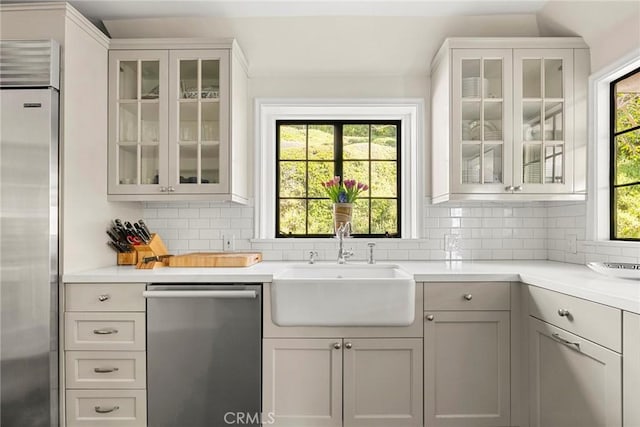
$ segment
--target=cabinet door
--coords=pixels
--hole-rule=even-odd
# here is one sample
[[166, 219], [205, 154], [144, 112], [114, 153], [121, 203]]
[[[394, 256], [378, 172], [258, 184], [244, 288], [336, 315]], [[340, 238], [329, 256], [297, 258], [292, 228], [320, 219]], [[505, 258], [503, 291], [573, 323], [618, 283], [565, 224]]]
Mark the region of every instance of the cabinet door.
[[342, 339], [263, 339], [263, 421], [272, 425], [301, 427], [310, 426], [342, 426]]
[[573, 125], [574, 121], [573, 92], [573, 49], [515, 49], [514, 54], [514, 183], [517, 192], [528, 193], [570, 193], [573, 189]]
[[167, 187], [167, 144], [168, 138], [166, 122], [168, 103], [168, 52], [159, 50], [149, 51], [130, 50], [132, 51], [109, 51], [109, 174], [108, 190], [109, 194], [163, 194], [162, 189]]
[[229, 50], [176, 50], [170, 52], [170, 63], [169, 150], [169, 191], [179, 193], [227, 193], [229, 189], [229, 111], [230, 105]]
[[531, 427], [618, 427], [622, 425], [621, 380], [621, 355], [535, 318], [530, 318], [529, 376], [531, 421]]
[[445, 312], [434, 311], [426, 313], [424, 346], [425, 358], [425, 425], [432, 427], [483, 427], [508, 426], [510, 422], [510, 332], [508, 311], [467, 312], [457, 311]]
[[623, 370], [624, 374], [623, 391], [623, 409], [624, 407], [623, 422], [623, 426], [640, 426], [640, 405], [636, 404], [640, 401], [640, 315], [628, 312], [623, 312]]
[[396, 339], [345, 339], [344, 350], [344, 426], [388, 427], [403, 426], [421, 426], [423, 409], [422, 404], [422, 339]]
[[505, 193], [512, 183], [512, 100], [512, 79], [511, 49], [453, 49], [452, 104], [452, 191], [456, 193]]

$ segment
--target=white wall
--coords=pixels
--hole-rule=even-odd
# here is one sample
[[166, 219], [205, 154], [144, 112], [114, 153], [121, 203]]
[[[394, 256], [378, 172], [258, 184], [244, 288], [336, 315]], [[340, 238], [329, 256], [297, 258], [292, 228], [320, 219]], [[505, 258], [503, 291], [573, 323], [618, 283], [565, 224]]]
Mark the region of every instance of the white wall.
[[640, 1], [571, 1], [553, 0], [547, 2], [537, 16], [541, 36], [582, 36], [590, 47], [591, 59], [591, 71], [595, 72], [640, 46]]
[[430, 17], [305, 17], [227, 18], [166, 18], [123, 20], [105, 20], [104, 24], [113, 38], [137, 37], [232, 37], [237, 39], [250, 62], [250, 76], [291, 76], [348, 75], [354, 76], [369, 75], [396, 76], [428, 74], [430, 61], [445, 38], [455, 36], [537, 36], [538, 30], [535, 15], [496, 15], [488, 16]]

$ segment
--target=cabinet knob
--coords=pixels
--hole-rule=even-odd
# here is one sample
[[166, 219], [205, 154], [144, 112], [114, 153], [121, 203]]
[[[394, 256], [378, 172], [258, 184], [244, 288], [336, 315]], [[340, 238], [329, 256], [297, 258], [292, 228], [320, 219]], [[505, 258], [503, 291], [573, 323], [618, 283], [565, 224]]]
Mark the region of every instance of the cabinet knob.
[[505, 189], [505, 191], [509, 191], [508, 192], [516, 190], [515, 189], [515, 187], [513, 186], [506, 186]]
[[176, 191], [174, 187], [173, 186], [169, 186], [167, 189], [168, 192], [174, 192]]
[[168, 191], [167, 187], [162, 186], [161, 188], [160, 186], [160, 192], [166, 192]]
[[429, 321], [433, 321], [434, 319], [434, 315], [430, 314], [426, 316], [426, 319]]
[[102, 294], [104, 295], [99, 295], [98, 298], [99, 301], [102, 302], [106, 301], [110, 299], [110, 295], [106, 294]]
[[564, 309], [560, 308], [562, 309], [558, 309], [558, 315], [561, 317], [569, 317], [571, 314], [569, 310]]
[[462, 296], [464, 297], [463, 298], [467, 301], [471, 301], [473, 297], [472, 294], [466, 294]]
[[345, 342], [345, 348], [350, 349], [354, 346], [352, 344], [351, 342], [347, 342], [346, 344]]
[[516, 187], [515, 188], [514, 190], [519, 192], [522, 191], [523, 191], [523, 189], [522, 185], [520, 185]]
[[338, 342], [337, 342], [333, 344], [333, 348], [337, 350], [341, 349], [341, 344]]

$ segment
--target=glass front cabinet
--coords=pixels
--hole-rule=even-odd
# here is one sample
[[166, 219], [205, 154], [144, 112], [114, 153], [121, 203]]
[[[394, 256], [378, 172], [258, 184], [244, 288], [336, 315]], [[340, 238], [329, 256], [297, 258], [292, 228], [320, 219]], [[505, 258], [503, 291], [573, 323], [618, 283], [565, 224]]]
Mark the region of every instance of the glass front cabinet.
[[585, 198], [586, 180], [586, 98], [589, 69], [588, 49], [580, 38], [550, 38], [448, 39], [432, 63], [432, 121], [433, 199], [435, 203], [450, 200], [579, 200]]
[[[246, 147], [247, 139], [245, 122], [247, 99], [247, 76], [241, 55], [234, 54], [234, 43], [227, 49], [121, 49], [109, 51], [109, 199], [114, 200], [230, 200], [243, 203], [247, 201], [246, 176]], [[233, 116], [241, 117], [235, 125], [232, 121]]]

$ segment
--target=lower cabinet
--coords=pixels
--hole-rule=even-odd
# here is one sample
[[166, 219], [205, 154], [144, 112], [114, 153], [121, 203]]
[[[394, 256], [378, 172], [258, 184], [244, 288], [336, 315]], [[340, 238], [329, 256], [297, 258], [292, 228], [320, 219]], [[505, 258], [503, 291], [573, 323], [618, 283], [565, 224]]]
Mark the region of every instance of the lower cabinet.
[[284, 426], [365, 426], [369, 427], [422, 426], [422, 340], [418, 338], [300, 339], [263, 339], [263, 418], [275, 421], [273, 425]]
[[[425, 427], [493, 427], [510, 425], [510, 330], [509, 311], [426, 311], [425, 316], [424, 339], [424, 358], [425, 382], [424, 396], [425, 404]], [[546, 427], [560, 427], [549, 423]]]
[[145, 316], [146, 304], [143, 294], [146, 285], [142, 283], [82, 283], [78, 284], [64, 284], [64, 325], [63, 329], [64, 357], [64, 407], [65, 415], [63, 424], [67, 427], [147, 427], [146, 376], [146, 320]]
[[640, 315], [628, 312], [623, 312], [623, 399], [623, 425], [626, 427], [640, 426], [640, 320]]
[[531, 427], [622, 427], [621, 413], [622, 403], [621, 358], [620, 354], [545, 322], [531, 317], [529, 321], [530, 345], [530, 370], [529, 374]]

